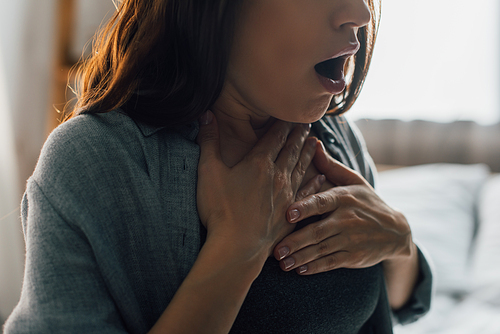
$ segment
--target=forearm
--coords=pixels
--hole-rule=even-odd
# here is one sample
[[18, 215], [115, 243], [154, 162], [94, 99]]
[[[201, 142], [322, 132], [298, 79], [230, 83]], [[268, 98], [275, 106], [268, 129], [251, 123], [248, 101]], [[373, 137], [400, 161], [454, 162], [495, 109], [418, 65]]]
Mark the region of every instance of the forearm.
[[232, 250], [215, 242], [207, 240], [190, 272], [178, 290], [167, 308], [153, 328], [149, 333], [228, 333], [237, 315], [251, 285], [260, 272], [267, 256], [262, 255], [248, 256]]
[[390, 306], [393, 310], [397, 310], [405, 305], [408, 301], [413, 291], [418, 279], [419, 270], [418, 253], [417, 247], [412, 241], [410, 248], [410, 252], [409, 256], [393, 258], [395, 259], [386, 260], [382, 262], [383, 266]]

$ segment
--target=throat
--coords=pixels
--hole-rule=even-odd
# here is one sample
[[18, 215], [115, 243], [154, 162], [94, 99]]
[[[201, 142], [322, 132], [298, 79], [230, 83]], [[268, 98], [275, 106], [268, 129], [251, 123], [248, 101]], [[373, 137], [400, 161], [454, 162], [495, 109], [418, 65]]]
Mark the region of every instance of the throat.
[[239, 120], [237, 121], [231, 120], [227, 123], [224, 119], [217, 118], [219, 124], [220, 146], [222, 159], [228, 167], [232, 167], [238, 163], [251, 151], [258, 141], [269, 129], [269, 125], [266, 125], [259, 128], [255, 128], [252, 126], [250, 121], [243, 121]]
[[243, 141], [233, 138], [228, 138], [221, 134], [220, 139], [220, 150], [222, 159], [226, 166], [232, 167], [241, 162], [246, 155], [251, 151], [257, 141], [257, 140], [253, 143]]
[[267, 132], [274, 122], [276, 120], [268, 115], [252, 112], [248, 108], [244, 108], [241, 104], [233, 103], [221, 103], [224, 101], [218, 100], [219, 103], [212, 108], [218, 123], [220, 140], [220, 146], [222, 159], [228, 167], [232, 167], [242, 160], [252, 149], [263, 135]]

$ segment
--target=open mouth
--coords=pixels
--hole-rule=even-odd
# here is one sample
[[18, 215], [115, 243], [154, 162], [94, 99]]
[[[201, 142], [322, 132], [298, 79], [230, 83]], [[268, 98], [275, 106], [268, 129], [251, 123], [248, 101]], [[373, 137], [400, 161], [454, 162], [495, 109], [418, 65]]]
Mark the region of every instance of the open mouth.
[[334, 58], [324, 61], [315, 65], [315, 69], [318, 74], [322, 76], [330, 79], [336, 81], [340, 80], [344, 78], [344, 67], [347, 57], [341, 56], [343, 57]]

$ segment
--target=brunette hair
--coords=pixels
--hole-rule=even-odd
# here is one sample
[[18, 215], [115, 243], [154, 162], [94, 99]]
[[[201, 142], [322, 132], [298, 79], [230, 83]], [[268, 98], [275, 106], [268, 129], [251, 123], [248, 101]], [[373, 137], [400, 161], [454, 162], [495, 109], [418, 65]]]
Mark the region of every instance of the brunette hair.
[[[120, 108], [133, 119], [157, 126], [173, 126], [191, 122], [212, 106], [221, 93], [225, 79], [235, 24], [242, 0], [123, 0], [118, 3], [116, 13], [97, 35], [94, 41], [92, 53], [77, 69], [76, 104], [72, 111], [66, 114], [65, 120], [80, 114], [103, 113]], [[361, 46], [359, 51], [346, 65], [347, 86], [344, 92], [333, 99], [330, 108], [331, 113], [342, 114], [352, 106], [360, 92], [368, 70], [378, 27], [379, 9], [377, 0], [367, 0], [372, 14], [372, 19], [369, 25], [359, 29], [358, 36]]]

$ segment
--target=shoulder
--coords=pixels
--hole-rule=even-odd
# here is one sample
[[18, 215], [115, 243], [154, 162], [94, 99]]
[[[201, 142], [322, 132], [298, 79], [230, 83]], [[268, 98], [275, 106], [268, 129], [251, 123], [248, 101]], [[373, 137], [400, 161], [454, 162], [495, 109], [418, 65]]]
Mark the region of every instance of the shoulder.
[[117, 110], [103, 114], [81, 115], [62, 124], [52, 132], [43, 147], [32, 178], [47, 196], [60, 199], [70, 193], [80, 192], [82, 197], [86, 195], [90, 197], [110, 195], [116, 196], [116, 189], [127, 187], [140, 186], [150, 180], [155, 185], [160, 182], [160, 169], [167, 169], [168, 174], [176, 168], [167, 168], [172, 164], [184, 164], [184, 159], [188, 159], [191, 165], [197, 165], [198, 147], [194, 141], [197, 133], [197, 126], [173, 130], [150, 126], [135, 121]]
[[[142, 136], [140, 130], [134, 121], [127, 116], [117, 111], [113, 111], [104, 114], [86, 115], [80, 115], [62, 124], [53, 131], [49, 136], [42, 149], [41, 154], [42, 157], [46, 155], [52, 156], [56, 153], [61, 154], [73, 154], [77, 150], [79, 154], [102, 153], [102, 149], [108, 149], [114, 146], [121, 146], [137, 141]], [[90, 147], [92, 147], [92, 152], [88, 152]]]
[[52, 132], [46, 141], [41, 151], [36, 168], [31, 178], [35, 181], [45, 193], [60, 197], [69, 192], [80, 192], [84, 193], [95, 192], [100, 188], [111, 188], [123, 180], [123, 176], [132, 173], [140, 174], [147, 173], [147, 164], [145, 152], [148, 146], [140, 129], [134, 121], [127, 116], [117, 112], [110, 112], [105, 114], [93, 115], [81, 115], [62, 124]]
[[35, 172], [52, 168], [65, 169], [72, 166], [77, 167], [84, 168], [86, 164], [79, 165], [90, 159], [95, 160], [105, 159], [111, 155], [114, 155], [116, 150], [123, 147], [129, 142], [133, 142], [140, 134], [139, 130], [134, 128], [133, 121], [124, 115], [116, 112], [99, 115], [81, 115], [62, 124], [51, 133], [43, 146]]

